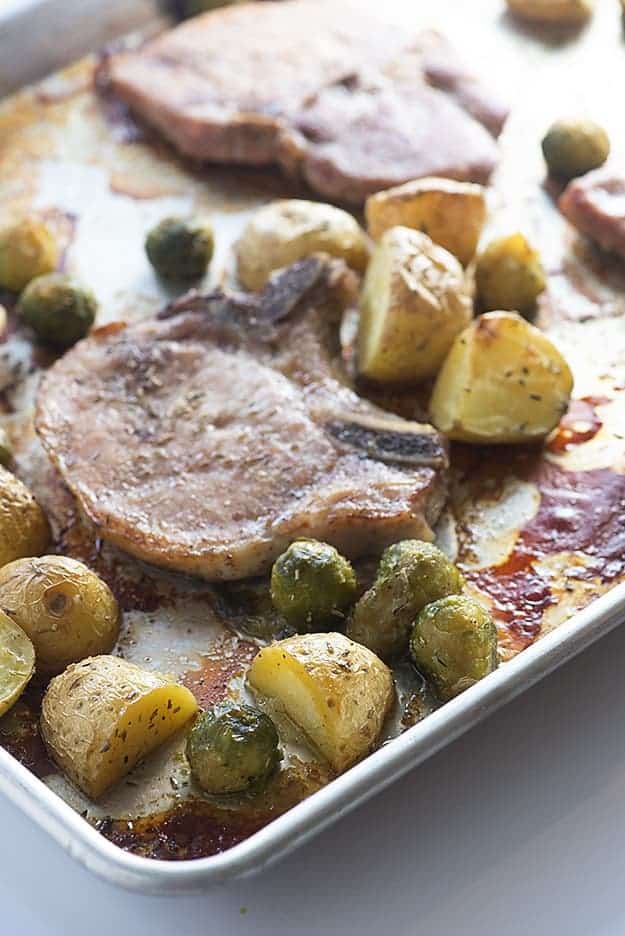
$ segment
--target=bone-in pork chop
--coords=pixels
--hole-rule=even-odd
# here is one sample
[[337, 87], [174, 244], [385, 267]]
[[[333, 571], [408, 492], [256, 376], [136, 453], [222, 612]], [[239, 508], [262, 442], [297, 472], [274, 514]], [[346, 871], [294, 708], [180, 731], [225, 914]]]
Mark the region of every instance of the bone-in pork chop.
[[329, 541], [351, 556], [371, 552], [406, 536], [428, 537], [445, 499], [445, 443], [432, 428], [392, 416], [358, 397], [341, 373], [338, 327], [349, 275], [342, 265], [311, 257], [275, 276], [261, 295], [215, 293], [181, 300], [167, 316], [135, 324], [105, 327], [78, 344], [50, 369], [39, 388], [36, 427], [53, 462], [101, 536], [145, 561], [217, 580], [243, 577], [263, 572], [290, 541], [303, 536]]
[[357, 5], [333, 0], [286, 0], [238, 5], [202, 15], [149, 42], [139, 50], [114, 56], [108, 68], [113, 88], [137, 114], [161, 131], [181, 152], [196, 159], [258, 165], [276, 164], [303, 177], [319, 194], [359, 203], [373, 192], [420, 176], [444, 174], [462, 180], [486, 182], [497, 160], [497, 148], [493, 138], [501, 129], [507, 112], [491, 90], [469, 73], [443, 38], [433, 33], [411, 33], [364, 15]]

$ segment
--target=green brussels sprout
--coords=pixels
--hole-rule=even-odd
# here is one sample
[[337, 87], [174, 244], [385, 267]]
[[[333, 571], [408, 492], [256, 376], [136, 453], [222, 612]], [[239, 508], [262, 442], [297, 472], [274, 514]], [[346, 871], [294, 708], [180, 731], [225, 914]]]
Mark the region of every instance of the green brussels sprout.
[[187, 738], [186, 752], [193, 776], [200, 787], [206, 792], [217, 795], [260, 790], [278, 767], [281, 759], [278, 734], [275, 725], [269, 716], [249, 706], [241, 706], [204, 712], [198, 717]]
[[465, 584], [461, 573], [440, 549], [429, 543], [416, 540], [406, 540], [388, 547], [383, 553], [373, 585], [357, 602], [347, 626], [347, 636], [366, 646], [384, 660], [406, 651], [412, 627], [417, 614], [426, 605], [437, 599], [460, 592]]
[[58, 248], [52, 233], [46, 225], [34, 219], [26, 219], [0, 232], [0, 286], [17, 293], [36, 277], [53, 271], [57, 264], [59, 256]]
[[6, 467], [11, 463], [13, 456], [13, 449], [8, 436], [4, 428], [0, 427], [0, 464]]
[[551, 126], [542, 141], [542, 151], [550, 173], [566, 180], [582, 175], [604, 164], [610, 152], [610, 143], [608, 135], [602, 127], [589, 120], [568, 119], [556, 121]]
[[159, 276], [169, 280], [188, 280], [199, 279], [205, 274], [213, 254], [214, 240], [212, 228], [208, 224], [174, 217], [164, 219], [149, 231], [146, 239], [145, 246], [148, 259]]
[[312, 632], [330, 627], [336, 628], [338, 619], [344, 618], [344, 610], [355, 598], [357, 591], [357, 580], [351, 564], [334, 547], [319, 541], [303, 539], [294, 542], [274, 563], [271, 576], [271, 595], [274, 606], [294, 629], [300, 632]]
[[411, 657], [416, 667], [431, 683], [440, 699], [447, 700], [458, 694], [494, 670], [498, 664], [496, 627], [490, 615], [478, 602], [465, 595], [450, 595], [428, 605], [422, 609], [416, 620], [410, 642]]
[[519, 232], [491, 241], [478, 258], [475, 273], [477, 292], [483, 311], [515, 311], [526, 315], [533, 310], [538, 295], [545, 289], [546, 283], [544, 272], [538, 252], [531, 246], [523, 235]]
[[68, 348], [86, 335], [94, 322], [97, 309], [97, 302], [92, 292], [82, 287], [65, 274], [52, 273], [35, 278], [22, 293], [19, 299], [17, 310], [24, 323], [31, 327], [41, 341], [59, 349]]

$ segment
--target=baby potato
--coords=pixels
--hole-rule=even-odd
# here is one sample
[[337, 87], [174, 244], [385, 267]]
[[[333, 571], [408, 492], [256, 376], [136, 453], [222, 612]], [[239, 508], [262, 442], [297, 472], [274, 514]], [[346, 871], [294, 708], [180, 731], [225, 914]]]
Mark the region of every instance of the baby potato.
[[91, 798], [96, 799], [125, 776], [136, 763], [164, 742], [197, 712], [197, 704], [193, 695], [186, 687], [174, 683], [161, 673], [144, 671], [136, 665], [114, 656], [101, 655], [88, 658], [71, 665], [60, 675], [51, 680], [42, 702], [41, 719], [41, 733], [51, 756], [72, 781]]
[[248, 672], [249, 683], [258, 693], [278, 701], [291, 720], [300, 726], [335, 770], [342, 771], [369, 752], [379, 737], [386, 716], [394, 700], [394, 685], [390, 670], [374, 653], [339, 633], [316, 633], [290, 637], [262, 649], [254, 659]]
[[491, 312], [479, 317], [457, 337], [436, 381], [430, 403], [430, 413], [434, 425], [452, 440], [482, 443], [522, 443], [542, 439], [555, 427], [567, 408], [573, 385], [573, 376], [567, 363], [559, 351], [543, 333], [517, 314], [504, 312]]
[[331, 205], [296, 199], [274, 201], [259, 209], [250, 220], [235, 247], [238, 277], [243, 286], [250, 290], [259, 290], [264, 286], [272, 272], [313, 253], [322, 252], [342, 259], [351, 267], [361, 273], [368, 263], [369, 249], [365, 234], [352, 215]]
[[594, 12], [594, 0], [507, 0], [508, 7], [515, 14], [524, 19], [535, 22], [569, 25], [583, 24]]
[[26, 486], [4, 467], [0, 466], [0, 567], [20, 557], [41, 554], [50, 540], [50, 532], [47, 520], [40, 506]]
[[0, 611], [0, 716], [5, 714], [17, 700], [30, 680], [34, 672], [35, 660], [35, 651], [32, 643], [24, 631], [4, 613]]
[[478, 297], [484, 311], [510, 310], [529, 315], [534, 308], [536, 300], [546, 285], [545, 275], [539, 254], [521, 233], [517, 232], [491, 241], [479, 256], [476, 264], [475, 277]]
[[372, 195], [366, 200], [365, 213], [369, 235], [376, 241], [390, 227], [403, 226], [419, 230], [426, 234], [435, 242], [450, 252], [466, 267], [475, 253], [482, 228], [486, 218], [486, 202], [483, 186], [440, 178], [432, 177], [414, 180]]
[[412, 382], [424, 380], [436, 374], [456, 336], [472, 318], [472, 305], [461, 265], [455, 257], [424, 234], [398, 225], [383, 234], [374, 251], [363, 282], [358, 340], [358, 370], [363, 377], [380, 382]]
[[63, 556], [51, 555], [38, 558], [24, 558], [13, 561], [0, 569], [0, 606], [30, 637], [36, 649], [38, 674], [47, 676], [61, 672], [68, 664], [90, 656], [110, 651], [115, 643], [119, 632], [120, 614], [117, 602], [109, 588], [95, 573], [80, 562]]

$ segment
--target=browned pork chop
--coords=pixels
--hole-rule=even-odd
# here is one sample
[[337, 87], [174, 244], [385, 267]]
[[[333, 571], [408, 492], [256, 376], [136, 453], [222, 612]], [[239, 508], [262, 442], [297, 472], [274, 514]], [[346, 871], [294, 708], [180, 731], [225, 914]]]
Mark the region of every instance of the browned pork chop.
[[374, 191], [424, 175], [443, 174], [463, 180], [486, 182], [497, 160], [497, 147], [491, 135], [500, 132], [507, 112], [492, 92], [466, 70], [446, 41], [434, 33], [411, 34], [365, 15], [355, 5], [335, 0], [285, 0], [275, 3], [251, 3], [212, 12], [187, 22], [135, 51], [114, 56], [109, 66], [112, 86], [137, 114], [159, 129], [181, 152], [196, 159], [260, 165], [275, 163], [301, 175], [319, 194], [359, 203]]
[[412, 536], [428, 537], [445, 498], [446, 445], [432, 428], [392, 416], [358, 397], [345, 382], [341, 371], [338, 329], [348, 275], [342, 265], [312, 258], [296, 264], [274, 278], [262, 294], [192, 296], [176, 304], [167, 317], [101, 329], [77, 345], [50, 369], [40, 387], [35, 424], [47, 451], [101, 536], [145, 561], [217, 580], [243, 577], [263, 572], [290, 541], [302, 536], [327, 540], [351, 556], [376, 551], [394, 540]]
[[604, 249], [618, 253], [625, 258], [625, 174], [609, 166], [589, 173], [571, 181], [559, 199], [559, 207], [568, 220], [582, 233], [598, 243]]

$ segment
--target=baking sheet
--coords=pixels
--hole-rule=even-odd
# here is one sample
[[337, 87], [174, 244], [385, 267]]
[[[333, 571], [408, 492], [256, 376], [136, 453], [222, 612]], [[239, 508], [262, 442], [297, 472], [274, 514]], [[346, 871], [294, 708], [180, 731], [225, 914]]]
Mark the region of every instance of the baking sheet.
[[[100, 321], [137, 318], [155, 311], [166, 297], [147, 267], [141, 247], [145, 230], [162, 215], [193, 210], [211, 215], [217, 229], [219, 250], [210, 274], [215, 280], [228, 265], [228, 247], [256, 205], [274, 196], [299, 193], [273, 173], [214, 169], [192, 172], [156, 141], [145, 139], [114, 103], [93, 96], [93, 59], [48, 80], [7, 107], [0, 117], [4, 131], [2, 213], [36, 210], [45, 214], [67, 246], [66, 264], [94, 288], [103, 306]], [[516, 105], [502, 143], [504, 158], [491, 195], [491, 231], [522, 227], [541, 248], [550, 272], [550, 289], [540, 316], [572, 359], [577, 379], [576, 396], [600, 399], [615, 385], [625, 350], [622, 271], [572, 235], [553, 208], [551, 191], [542, 185], [543, 168], [537, 143], [544, 125], [573, 98], [606, 124], [617, 141], [620, 121], [617, 104], [604, 90], [620, 76], [621, 40], [617, 10], [603, 6], [591, 28], [581, 35], [551, 34], [547, 44], [532, 30], [517, 29], [494, 2], [441, 4], [388, 4], [388, 16], [409, 24], [440, 25], [488, 66]], [[157, 890], [187, 888], [228, 875], [255, 870], [403, 772], [616, 623], [624, 604], [620, 586], [588, 610], [556, 630], [571, 614], [620, 580], [592, 574], [585, 552], [574, 550], [545, 558], [539, 575], [557, 599], [540, 607], [540, 616], [529, 631], [501, 620], [501, 650], [508, 663], [481, 684], [442, 709], [246, 841], [217, 856], [172, 866], [126, 854], [108, 843], [49, 790], [58, 790], [79, 811], [92, 808], [59, 777], [48, 778], [48, 790], [0, 750], [2, 787], [90, 866], [125, 885]], [[144, 607], [155, 581], [150, 572], [104, 550], [104, 562], [123, 584], [127, 596], [124, 652], [136, 660], [181, 674], [202, 666], [211, 642], [224, 635], [201, 586], [185, 585], [173, 617]], [[492, 499], [492, 476], [461, 474], [455, 487], [456, 543], [479, 587], [489, 590], [483, 572], [508, 555], [510, 535], [533, 516], [533, 491], [541, 486], [528, 465], [512, 471], [507, 453], [502, 461], [502, 487]], [[37, 379], [31, 345], [13, 335], [10, 366], [21, 368], [21, 377], [9, 391], [10, 410], [5, 419], [19, 444], [18, 468], [53, 513], [58, 531], [66, 524], [66, 546], [75, 553], [83, 545], [72, 538], [71, 503], [63, 499], [24, 417]], [[621, 473], [625, 454], [619, 430], [624, 398], [612, 392], [609, 401], [595, 406], [603, 426], [593, 439], [560, 455], [555, 451], [549, 464], [569, 470]], [[124, 788], [101, 806], [101, 816], [151, 811], [177, 799], [178, 790], [164, 790], [158, 762], [143, 767], [141, 804]], [[182, 649], [176, 622], [188, 622], [187, 647]], [[176, 581], [159, 575], [159, 588], [177, 588]], [[533, 641], [540, 630], [541, 640], [514, 660], [513, 655]], [[502, 582], [493, 581], [490, 590], [495, 601]], [[52, 2], [47, 16], [60, 11]], [[492, 524], [486, 513], [496, 507]], [[533, 590], [523, 598], [536, 602]], [[103, 22], [103, 39], [111, 35]]]

